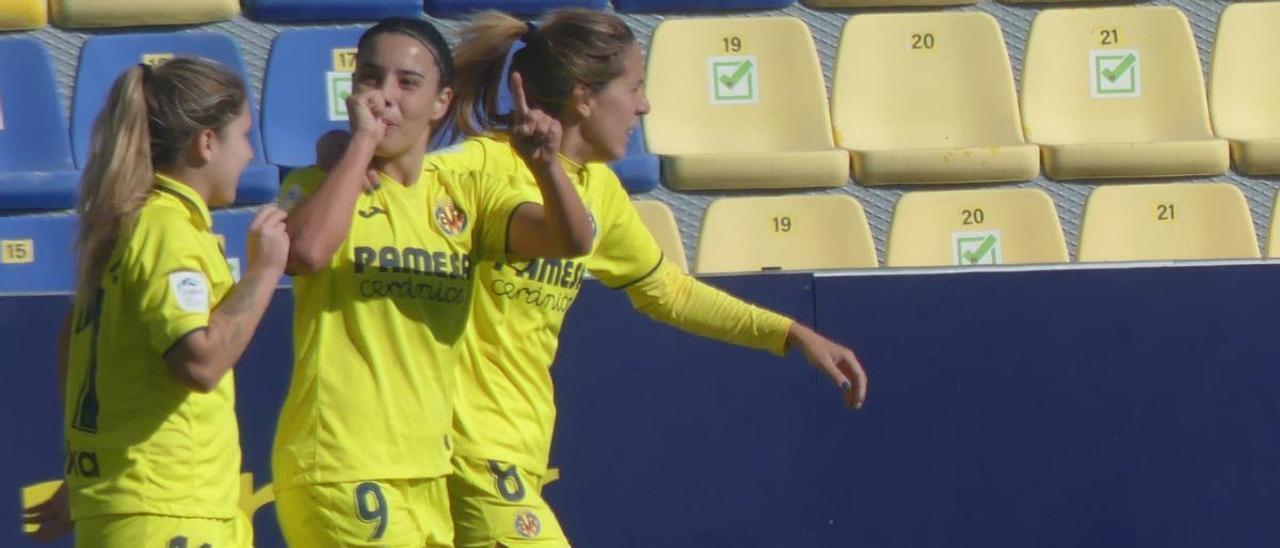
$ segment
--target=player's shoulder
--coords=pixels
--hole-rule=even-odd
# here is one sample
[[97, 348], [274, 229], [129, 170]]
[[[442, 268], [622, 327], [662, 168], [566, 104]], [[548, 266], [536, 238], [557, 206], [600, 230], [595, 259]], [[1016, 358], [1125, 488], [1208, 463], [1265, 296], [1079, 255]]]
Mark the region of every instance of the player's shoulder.
[[587, 162], [584, 166], [586, 173], [594, 180], [600, 181], [608, 183], [611, 189], [615, 187], [621, 189], [621, 182], [616, 173], [606, 162]]
[[153, 264], [179, 252], [196, 249], [197, 235], [203, 230], [197, 226], [196, 214], [180, 198], [158, 191], [152, 195], [143, 206], [130, 232], [124, 239], [123, 259], [127, 262], [139, 262], [147, 264]]
[[164, 192], [157, 192], [153, 191], [139, 211], [137, 221], [134, 225], [134, 234], [163, 233], [169, 231], [190, 229], [194, 228], [194, 213], [189, 205], [185, 203], [183, 198]]
[[429, 152], [424, 161], [424, 169], [433, 170], [459, 170], [473, 167], [478, 168], [483, 162], [486, 153], [485, 144], [476, 138], [468, 138], [444, 148]]
[[313, 193], [323, 181], [328, 172], [316, 166], [309, 166], [290, 171], [281, 184], [277, 203], [282, 209], [289, 211], [305, 197]]
[[514, 151], [503, 136], [495, 134], [483, 134], [467, 138], [451, 146], [429, 153], [424, 164], [424, 169], [453, 172], [465, 172], [482, 171], [490, 173], [511, 170]]
[[630, 203], [630, 198], [617, 175], [608, 164], [601, 162], [588, 162], [583, 166], [587, 179], [592, 182], [585, 198], [597, 205], [603, 205], [607, 204], [615, 207], [619, 207]]
[[328, 173], [316, 165], [291, 170], [281, 183], [281, 188], [287, 188], [291, 186], [295, 186], [307, 190], [312, 190], [322, 182]]

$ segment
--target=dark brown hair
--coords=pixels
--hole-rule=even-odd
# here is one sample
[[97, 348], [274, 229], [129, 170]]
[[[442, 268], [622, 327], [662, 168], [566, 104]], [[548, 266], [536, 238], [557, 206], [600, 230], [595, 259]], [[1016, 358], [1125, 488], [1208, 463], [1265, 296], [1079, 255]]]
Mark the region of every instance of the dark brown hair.
[[457, 71], [453, 112], [454, 121], [465, 134], [473, 135], [508, 124], [506, 117], [498, 111], [498, 98], [503, 80], [503, 69], [508, 53], [517, 40], [525, 41], [525, 46], [513, 56], [510, 70], [521, 74], [530, 106], [542, 109], [554, 117], [559, 117], [571, 97], [575, 85], [581, 83], [598, 90], [623, 73], [623, 54], [627, 46], [637, 43], [635, 35], [621, 19], [609, 13], [580, 9], [554, 11], [540, 28], [505, 14], [491, 11], [478, 14], [462, 31], [462, 41], [455, 50], [454, 63]]

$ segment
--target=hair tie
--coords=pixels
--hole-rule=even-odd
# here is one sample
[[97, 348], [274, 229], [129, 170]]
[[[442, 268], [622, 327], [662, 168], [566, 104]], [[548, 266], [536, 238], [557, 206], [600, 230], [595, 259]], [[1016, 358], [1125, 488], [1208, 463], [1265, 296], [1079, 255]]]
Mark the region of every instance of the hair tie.
[[530, 21], [526, 22], [527, 28], [526, 32], [521, 36], [520, 40], [527, 44], [532, 40], [538, 29], [537, 25], [534, 22]]

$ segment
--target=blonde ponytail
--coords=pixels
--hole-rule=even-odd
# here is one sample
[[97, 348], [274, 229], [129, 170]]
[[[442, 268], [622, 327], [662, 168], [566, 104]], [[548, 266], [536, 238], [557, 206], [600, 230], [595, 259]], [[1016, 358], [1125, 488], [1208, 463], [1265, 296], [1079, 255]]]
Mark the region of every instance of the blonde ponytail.
[[154, 176], [150, 150], [150, 138], [144, 84], [146, 68], [132, 67], [117, 79], [110, 90], [106, 103], [94, 123], [89, 160], [82, 176], [81, 191], [77, 211], [80, 216], [77, 241], [78, 272], [76, 284], [77, 302], [86, 303], [86, 309], [91, 311], [106, 264], [112, 253], [117, 236], [130, 230], [153, 185]]
[[245, 86], [238, 76], [212, 61], [190, 58], [176, 58], [154, 68], [141, 65], [128, 69], [113, 83], [104, 106], [93, 125], [89, 159], [82, 176], [80, 198], [76, 209], [80, 217], [76, 244], [77, 264], [76, 301], [85, 304], [84, 310], [92, 310], [103, 275], [118, 239], [131, 233], [141, 210], [154, 186], [155, 172], [174, 167], [196, 134], [203, 129], [221, 130], [242, 112], [246, 99]]

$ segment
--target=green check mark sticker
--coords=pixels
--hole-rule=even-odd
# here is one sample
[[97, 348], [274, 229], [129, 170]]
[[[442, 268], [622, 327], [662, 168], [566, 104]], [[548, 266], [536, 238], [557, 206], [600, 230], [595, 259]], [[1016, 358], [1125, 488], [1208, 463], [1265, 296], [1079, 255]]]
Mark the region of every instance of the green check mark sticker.
[[1137, 57], [1131, 53], [1122, 58], [1120, 64], [1111, 69], [1102, 68], [1101, 71], [1102, 75], [1109, 81], [1114, 83], [1137, 61]]
[[741, 63], [738, 68], [733, 74], [728, 76], [724, 75], [720, 76], [719, 81], [727, 88], [734, 88], [750, 72], [754, 65], [749, 59]]
[[962, 251], [963, 259], [970, 264], [976, 264], [994, 248], [998, 240], [993, 236], [986, 236], [981, 242], [976, 250], [972, 251]]
[[742, 104], [759, 102], [759, 65], [755, 56], [726, 56], [708, 58], [710, 85], [710, 99], [713, 104]]
[[1091, 94], [1091, 98], [1132, 98], [1141, 96], [1141, 53], [1137, 50], [1092, 50], [1089, 57]]
[[326, 74], [327, 113], [329, 121], [344, 121], [348, 119], [346, 99], [352, 92], [352, 76], [351, 72], [333, 71]]
[[997, 265], [1002, 264], [1001, 236], [999, 231], [984, 231], [980, 232], [957, 232], [952, 234], [953, 264], [960, 266], [985, 265]]

